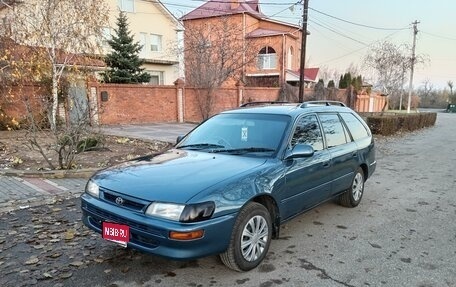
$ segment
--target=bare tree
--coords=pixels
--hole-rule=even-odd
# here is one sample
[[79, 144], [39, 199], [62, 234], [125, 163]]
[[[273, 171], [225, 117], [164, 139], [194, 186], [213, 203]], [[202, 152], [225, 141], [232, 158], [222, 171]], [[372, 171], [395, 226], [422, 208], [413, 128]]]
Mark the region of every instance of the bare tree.
[[449, 100], [452, 102], [454, 102], [452, 101], [456, 102], [456, 99], [453, 98], [453, 85], [454, 87], [453, 81], [449, 80], [447, 83], [448, 86], [450, 90]]
[[[398, 97], [402, 95], [407, 73], [411, 66], [410, 55], [410, 48], [407, 44], [397, 45], [388, 41], [386, 41], [378, 44], [370, 50], [364, 59], [365, 65], [373, 70], [374, 74], [374, 87], [380, 89], [383, 93], [391, 96], [390, 104], [396, 105], [398, 101]], [[425, 55], [416, 55], [415, 60], [415, 64], [424, 64], [428, 62], [428, 57]]]
[[236, 82], [242, 80], [243, 72], [246, 66], [254, 60], [256, 54], [253, 49], [252, 43], [243, 36], [242, 24], [230, 21], [229, 17], [219, 17], [216, 22], [207, 21], [201, 22], [196, 22], [188, 21], [186, 24], [184, 41], [185, 51], [185, 62], [186, 82], [192, 86], [198, 88], [197, 101], [201, 116], [205, 119], [211, 115], [215, 99], [215, 91], [222, 86], [223, 83], [229, 80]]
[[364, 63], [369, 67], [374, 70], [376, 81], [375, 86], [381, 89], [383, 93], [390, 94], [400, 90], [404, 83], [404, 79], [405, 71], [409, 69], [410, 63], [406, 53], [407, 49], [407, 45], [401, 45], [399, 46], [387, 41], [380, 43], [372, 48], [364, 59]]
[[44, 72], [49, 74], [51, 81], [51, 107], [49, 115], [49, 119], [52, 131], [56, 129], [58, 102], [58, 86], [64, 72], [67, 68], [74, 65], [74, 58], [81, 54], [92, 55], [100, 51], [100, 41], [102, 34], [102, 28], [108, 24], [108, 8], [103, 0], [32, 0], [13, 3], [9, 6], [6, 19], [11, 19], [7, 26], [0, 30], [3, 37], [11, 38], [14, 42], [38, 49], [44, 49], [51, 70]]

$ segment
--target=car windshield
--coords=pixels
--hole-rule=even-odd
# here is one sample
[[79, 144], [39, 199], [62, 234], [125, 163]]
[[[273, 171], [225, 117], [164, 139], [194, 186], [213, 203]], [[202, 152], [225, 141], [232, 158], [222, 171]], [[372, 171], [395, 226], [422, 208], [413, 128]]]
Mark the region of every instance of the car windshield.
[[177, 145], [176, 148], [198, 150], [216, 153], [225, 153], [235, 155], [249, 155], [270, 156], [276, 154], [290, 120], [290, 116], [280, 115], [235, 113], [231, 114], [219, 114], [209, 119], [194, 130]]

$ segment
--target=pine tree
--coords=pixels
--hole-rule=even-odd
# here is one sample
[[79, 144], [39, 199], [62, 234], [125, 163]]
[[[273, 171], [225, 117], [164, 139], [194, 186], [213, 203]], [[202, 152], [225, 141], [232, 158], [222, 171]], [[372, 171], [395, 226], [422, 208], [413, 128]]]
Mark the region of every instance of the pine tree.
[[108, 70], [102, 74], [105, 82], [110, 83], [134, 83], [149, 82], [151, 76], [147, 73], [141, 67], [144, 61], [139, 58], [139, 53], [143, 47], [137, 42], [135, 42], [131, 33], [128, 29], [127, 15], [121, 11], [117, 20], [117, 29], [115, 29], [116, 35], [113, 35], [111, 40], [107, 42], [111, 46], [112, 50], [105, 58], [105, 62], [108, 66]]
[[335, 84], [334, 80], [330, 80], [328, 83], [327, 87], [330, 88], [335, 88]]

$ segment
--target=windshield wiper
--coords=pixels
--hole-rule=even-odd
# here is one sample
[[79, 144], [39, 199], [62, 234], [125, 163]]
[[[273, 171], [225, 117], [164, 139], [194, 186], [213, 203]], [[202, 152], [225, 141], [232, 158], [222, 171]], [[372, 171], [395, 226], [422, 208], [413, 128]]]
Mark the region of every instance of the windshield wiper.
[[184, 148], [188, 148], [197, 150], [211, 148], [223, 148], [226, 146], [216, 144], [206, 143], [199, 143], [195, 144], [184, 145], [177, 147], [179, 149]]
[[248, 147], [250, 148], [246, 148], [228, 149], [224, 149], [214, 150], [211, 152], [216, 153], [220, 153], [224, 152], [234, 154], [243, 154], [247, 153], [264, 152], [275, 152], [275, 149], [266, 148], [258, 147]]

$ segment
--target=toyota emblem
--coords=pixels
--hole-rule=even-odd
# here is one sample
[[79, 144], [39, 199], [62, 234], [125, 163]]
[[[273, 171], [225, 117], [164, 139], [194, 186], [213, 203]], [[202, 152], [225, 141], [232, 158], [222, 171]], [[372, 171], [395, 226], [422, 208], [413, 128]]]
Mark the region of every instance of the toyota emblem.
[[117, 197], [115, 200], [116, 204], [121, 205], [125, 204], [124, 203], [124, 199], [120, 197]]

